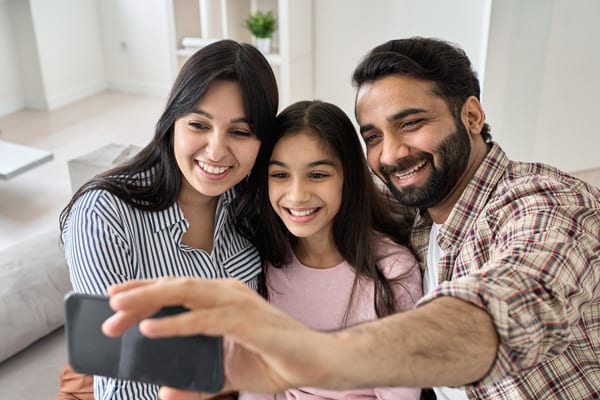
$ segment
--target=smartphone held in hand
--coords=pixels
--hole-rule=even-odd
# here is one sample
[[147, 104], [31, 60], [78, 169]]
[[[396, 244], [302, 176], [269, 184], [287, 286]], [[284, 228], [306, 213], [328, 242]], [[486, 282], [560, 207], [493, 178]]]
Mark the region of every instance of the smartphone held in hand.
[[[66, 317], [65, 326], [69, 363], [75, 371], [86, 374], [97, 375], [203, 392], [218, 392], [224, 385], [223, 350], [221, 337], [199, 335], [162, 338], [148, 338], [143, 336], [136, 325], [128, 330], [120, 337], [115, 338], [104, 335], [101, 330], [102, 323], [114, 313], [109, 305], [108, 297], [70, 292], [65, 297], [65, 309]], [[152, 317], [153, 319], [188, 311], [182, 307], [166, 307]]]

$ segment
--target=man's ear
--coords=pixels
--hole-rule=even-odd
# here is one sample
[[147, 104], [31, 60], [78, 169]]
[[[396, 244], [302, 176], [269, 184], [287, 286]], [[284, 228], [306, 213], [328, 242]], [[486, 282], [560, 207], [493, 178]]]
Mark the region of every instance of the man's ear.
[[463, 105], [461, 112], [461, 118], [463, 123], [467, 130], [471, 135], [479, 135], [482, 129], [485, 122], [485, 114], [481, 105], [478, 99], [474, 96], [469, 96]]

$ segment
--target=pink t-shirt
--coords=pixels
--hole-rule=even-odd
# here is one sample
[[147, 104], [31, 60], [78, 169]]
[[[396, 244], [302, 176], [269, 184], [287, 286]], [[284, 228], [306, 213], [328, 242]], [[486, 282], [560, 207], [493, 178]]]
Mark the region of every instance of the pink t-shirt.
[[[325, 269], [306, 267], [294, 255], [291, 264], [283, 268], [269, 268], [267, 278], [269, 286], [270, 302], [304, 324], [318, 330], [333, 330], [378, 318], [373, 306], [374, 286], [371, 280], [361, 279], [354, 295], [353, 303], [344, 323], [344, 318], [352, 289], [355, 273], [347, 262]], [[385, 276], [389, 278], [402, 277], [398, 281], [392, 282], [392, 288], [399, 310], [412, 309], [422, 293], [421, 273], [416, 259], [409, 250], [383, 238], [377, 242], [376, 253], [380, 259], [379, 265]], [[245, 400], [288, 399], [306, 400], [329, 399], [377, 399], [414, 400], [419, 398], [421, 389], [396, 387], [354, 390], [350, 391], [333, 391], [314, 388], [305, 388], [291, 389], [275, 395], [267, 395], [242, 392], [239, 398]]]

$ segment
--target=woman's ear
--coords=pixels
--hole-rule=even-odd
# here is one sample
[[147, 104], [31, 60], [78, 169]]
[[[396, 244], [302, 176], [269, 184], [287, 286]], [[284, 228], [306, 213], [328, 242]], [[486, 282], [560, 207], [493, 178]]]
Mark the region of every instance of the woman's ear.
[[482, 129], [485, 122], [485, 114], [481, 105], [478, 99], [474, 96], [469, 96], [463, 105], [461, 113], [461, 118], [463, 123], [467, 130], [471, 135], [479, 135]]

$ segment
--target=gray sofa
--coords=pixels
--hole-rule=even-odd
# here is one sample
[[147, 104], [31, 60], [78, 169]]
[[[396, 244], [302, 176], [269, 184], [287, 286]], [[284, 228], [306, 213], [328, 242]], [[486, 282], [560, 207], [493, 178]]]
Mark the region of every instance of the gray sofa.
[[[59, 240], [58, 219], [55, 228], [32, 237], [19, 244], [0, 251], [0, 347], [0, 400], [28, 400], [53, 399], [59, 388], [60, 370], [67, 361], [66, 345], [63, 327], [64, 321], [63, 300], [65, 295], [71, 288], [67, 266]], [[138, 152], [139, 147], [112, 143], [90, 153], [70, 160], [68, 164], [71, 186], [74, 191], [92, 176], [129, 158]]]
[[66, 354], [62, 326], [64, 321], [62, 300], [64, 295], [71, 289], [67, 268], [59, 242], [58, 229], [33, 237], [22, 243], [4, 250], [0, 254], [0, 338], [0, 399], [51, 399], [56, 393], [59, 386], [59, 370], [66, 361]]

